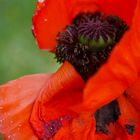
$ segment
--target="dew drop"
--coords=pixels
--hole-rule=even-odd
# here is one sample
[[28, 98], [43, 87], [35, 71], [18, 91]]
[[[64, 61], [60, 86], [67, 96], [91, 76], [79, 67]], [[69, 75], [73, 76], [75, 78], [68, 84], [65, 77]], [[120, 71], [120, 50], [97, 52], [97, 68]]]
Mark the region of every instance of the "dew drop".
[[44, 21], [47, 22], [49, 20], [45, 18]]
[[38, 2], [43, 3], [45, 1], [43, 0], [38, 0]]
[[15, 134], [11, 134], [13, 135], [8, 135], [8, 139], [13, 140], [15, 140], [14, 136], [15, 138]]
[[20, 131], [20, 127], [18, 127], [18, 131]]
[[11, 137], [11, 135], [8, 135], [8, 139], [12, 138]]
[[23, 125], [19, 124], [18, 127], [21, 127]]
[[4, 127], [3, 126], [3, 121], [5, 120], [1, 119], [0, 120], [0, 128]]
[[15, 135], [17, 134], [13, 133], [13, 137], [17, 136]]
[[3, 123], [4, 119], [0, 119], [0, 123]]
[[34, 30], [34, 25], [32, 25], [32, 30]]
[[33, 16], [37, 16], [38, 14], [37, 10], [33, 15]]
[[15, 121], [10, 121], [11, 124], [15, 123], [13, 122]]
[[3, 110], [4, 107], [0, 106], [0, 110]]
[[62, 118], [61, 116], [60, 121], [63, 121], [63, 117]]

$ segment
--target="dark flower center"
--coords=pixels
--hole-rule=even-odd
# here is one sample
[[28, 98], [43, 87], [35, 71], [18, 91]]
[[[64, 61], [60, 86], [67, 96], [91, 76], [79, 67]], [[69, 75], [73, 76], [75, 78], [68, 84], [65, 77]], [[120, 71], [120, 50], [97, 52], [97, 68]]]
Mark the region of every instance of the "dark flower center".
[[58, 35], [57, 40], [58, 43], [56, 47], [56, 55], [57, 61], [61, 63], [65, 61], [66, 60], [70, 62], [75, 68], [83, 78], [85, 80], [86, 80], [97, 71], [102, 64], [105, 63], [114, 46], [116, 45], [121, 38], [124, 33], [128, 28], [126, 24], [118, 17], [114, 16], [106, 16], [103, 14], [98, 12], [93, 14], [94, 13], [81, 14], [75, 18], [75, 19], [71, 25], [67, 26], [64, 32], [60, 32]]
[[[56, 47], [56, 57], [58, 62], [62, 63], [66, 60], [70, 62], [75, 68], [81, 76], [85, 81], [89, 79], [92, 75], [96, 73], [97, 71], [101, 66], [101, 65], [105, 63], [112, 50], [122, 37], [125, 32], [128, 28], [124, 21], [122, 21], [119, 17], [115, 16], [107, 16], [102, 13], [98, 12], [94, 13], [83, 13], [77, 16], [74, 20], [72, 24], [66, 27], [66, 29], [58, 34], [57, 41], [58, 43]], [[94, 115], [96, 120], [96, 132], [102, 132], [106, 134], [109, 133], [105, 126], [116, 121], [117, 121], [120, 114], [120, 111], [119, 106], [116, 100], [96, 111]]]

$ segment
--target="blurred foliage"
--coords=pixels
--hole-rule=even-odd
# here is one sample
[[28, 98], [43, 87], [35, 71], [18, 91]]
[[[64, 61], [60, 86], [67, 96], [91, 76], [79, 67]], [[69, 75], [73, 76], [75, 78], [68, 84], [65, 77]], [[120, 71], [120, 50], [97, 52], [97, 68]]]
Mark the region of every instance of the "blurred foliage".
[[53, 72], [57, 69], [59, 65], [56, 62], [53, 55], [48, 53], [49, 52], [44, 52], [38, 49], [36, 45], [33, 37], [31, 31], [31, 21], [32, 15], [35, 9], [36, 0], [23, 0], [25, 1], [19, 0], [0, 0], [0, 84], [2, 84], [10, 80], [15, 79], [19, 77], [24, 75], [36, 73]]
[[48, 53], [49, 52], [44, 52], [38, 49], [36, 45], [33, 37], [31, 31], [31, 20], [34, 10], [35, 10], [36, 0], [23, 0], [25, 1], [17, 0], [0, 0], [0, 84], [27, 74], [51, 72], [55, 71], [58, 67], [58, 63], [57, 65], [55, 60], [53, 55]]

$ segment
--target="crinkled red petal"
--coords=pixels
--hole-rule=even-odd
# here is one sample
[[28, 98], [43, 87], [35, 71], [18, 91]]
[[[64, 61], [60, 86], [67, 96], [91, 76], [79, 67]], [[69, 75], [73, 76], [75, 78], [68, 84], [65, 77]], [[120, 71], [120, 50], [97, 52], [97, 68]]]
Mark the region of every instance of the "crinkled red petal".
[[65, 118], [74, 117], [72, 116], [78, 115], [70, 110], [69, 107], [75, 104], [77, 104], [81, 102], [82, 100], [82, 91], [84, 86], [84, 82], [82, 79], [73, 67], [72, 65], [67, 62], [65, 62], [59, 70], [54, 74], [41, 93], [41, 95], [36, 102], [31, 116], [31, 122], [34, 129], [40, 138], [48, 137], [47, 136], [47, 132], [49, 128], [45, 127], [45, 124], [49, 123], [49, 121], [59, 119], [64, 117]]
[[127, 94], [129, 99], [136, 108], [136, 109], [140, 111], [140, 76], [137, 81], [129, 88], [128, 88], [126, 92]]
[[0, 86], [0, 131], [2, 134], [4, 140], [12, 139], [21, 140], [30, 139], [34, 140], [38, 140], [38, 139], [35, 134], [34, 134], [29, 122], [30, 114], [31, 116], [32, 109], [34, 102], [39, 94], [41, 89], [48, 80], [49, 80], [50, 76], [51, 75], [43, 74], [36, 74], [38, 75], [34, 75], [26, 76], [10, 82], [4, 85]]
[[[122, 96], [118, 98], [118, 102], [120, 107], [121, 114], [119, 120], [120, 123], [124, 129], [127, 136], [128, 140], [133, 140], [131, 139], [138, 140], [140, 137], [140, 114], [130, 102], [129, 98], [128, 97], [123, 95], [124, 96]], [[134, 130], [133, 134], [129, 134], [127, 131], [126, 127], [124, 126], [129, 125], [134, 126]]]

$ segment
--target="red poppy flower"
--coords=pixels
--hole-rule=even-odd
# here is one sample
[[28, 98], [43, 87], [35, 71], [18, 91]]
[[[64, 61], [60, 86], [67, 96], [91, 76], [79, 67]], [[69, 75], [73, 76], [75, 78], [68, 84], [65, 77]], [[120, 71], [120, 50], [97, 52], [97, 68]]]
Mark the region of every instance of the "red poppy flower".
[[[102, 12], [106, 15], [115, 15], [122, 19], [129, 27], [128, 31], [124, 33], [123, 37], [117, 42], [107, 62], [93, 75], [87, 80], [87, 75], [82, 73], [81, 69], [77, 68], [77, 63], [71, 54], [67, 53], [68, 56], [73, 63], [71, 65], [69, 62], [65, 61], [59, 70], [54, 75], [36, 75], [24, 77], [9, 83], [0, 87], [0, 132], [2, 132], [4, 139], [35, 139], [74, 140], [133, 140], [138, 140], [140, 137], [140, 122], [139, 103], [140, 99], [139, 95], [140, 91], [140, 81], [139, 76], [140, 68], [139, 64], [140, 60], [140, 22], [139, 18], [140, 8], [140, 0], [78, 0], [73, 1], [69, 0], [42, 1], [38, 1], [36, 11], [33, 17], [33, 33], [40, 48], [58, 53], [59, 50], [55, 50], [56, 40], [59, 32], [65, 32], [65, 27], [72, 24], [76, 19], [79, 25], [78, 17], [80, 14], [89, 13], [96, 13], [96, 11]], [[97, 113], [102, 107], [101, 111], [112, 110], [112, 106], [115, 106], [115, 111], [118, 113], [115, 120], [111, 120], [113, 118], [105, 118]], [[110, 119], [111, 124], [106, 120], [105, 130], [99, 130], [97, 134], [97, 125], [100, 125], [100, 119]], [[104, 33], [108, 29], [114, 31], [113, 25], [106, 26], [106, 20], [108, 20], [108, 16], [103, 24], [105, 27]], [[62, 44], [65, 38], [61, 38], [57, 43]], [[68, 34], [72, 36], [75, 35], [74, 29]], [[99, 14], [95, 15], [96, 19], [101, 16]], [[108, 111], [100, 114], [102, 115], [108, 113]], [[71, 25], [69, 31], [74, 28]], [[86, 62], [83, 62], [83, 70]], [[87, 16], [91, 18], [91, 14]], [[70, 36], [62, 36], [66, 38]], [[71, 43], [71, 39], [67, 41]], [[102, 15], [100, 19], [104, 18]], [[81, 48], [85, 50], [87, 48]], [[111, 106], [107, 106], [109, 103]], [[90, 70], [94, 68], [91, 67]], [[119, 112], [117, 107], [119, 107]]]

